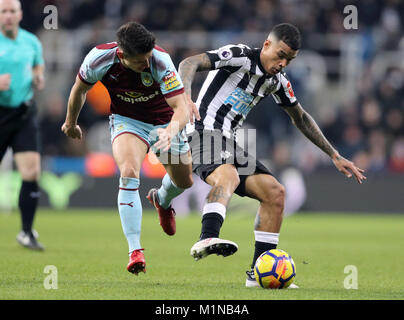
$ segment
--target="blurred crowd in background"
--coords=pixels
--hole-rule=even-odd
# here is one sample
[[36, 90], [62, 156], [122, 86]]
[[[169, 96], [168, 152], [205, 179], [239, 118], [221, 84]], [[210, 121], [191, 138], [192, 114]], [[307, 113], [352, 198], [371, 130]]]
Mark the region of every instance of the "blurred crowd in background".
[[[110, 151], [107, 115], [86, 104], [78, 121], [87, 134], [82, 142], [66, 139], [59, 130], [64, 119], [68, 95], [81, 61], [89, 50], [95, 45], [114, 40], [115, 30], [123, 23], [134, 20], [143, 24], [156, 34], [158, 41], [171, 55], [176, 66], [185, 57], [240, 40], [253, 47], [259, 47], [272, 27], [277, 23], [291, 22], [301, 30], [303, 42], [300, 54], [286, 70], [291, 80], [296, 95], [304, 108], [312, 114], [327, 137], [342, 155], [355, 161], [358, 166], [375, 173], [404, 172], [404, 35], [403, 31], [404, 15], [404, 2], [396, 0], [365, 0], [361, 1], [313, 0], [306, 1], [296, 0], [152, 0], [144, 1], [104, 0], [28, 0], [23, 2], [24, 18], [22, 26], [38, 35], [43, 42], [47, 74], [47, 89], [38, 96], [42, 126], [43, 156], [83, 156], [94, 150]], [[273, 102], [270, 97], [251, 112], [245, 123], [246, 128], [257, 128], [257, 157], [268, 164], [274, 171], [292, 166], [306, 173], [333, 167], [331, 161], [295, 129], [286, 113]], [[47, 5], [55, 5], [58, 11], [58, 30], [45, 30], [43, 24], [44, 15], [43, 8]], [[344, 24], [344, 8], [348, 5], [355, 5], [358, 13], [358, 29], [345, 29]], [[61, 39], [62, 35], [71, 35], [71, 39], [61, 51], [64, 55], [55, 56], [56, 49], [48, 47], [50, 37]], [[201, 75], [194, 84], [194, 100], [203, 79]], [[217, 47], [206, 46], [197, 37], [217, 39], [205, 44]], [[184, 42], [174, 38], [177, 33], [183, 36]], [[170, 35], [177, 41], [170, 41]], [[186, 35], [192, 38], [185, 41]], [[262, 36], [255, 39], [252, 35]]]

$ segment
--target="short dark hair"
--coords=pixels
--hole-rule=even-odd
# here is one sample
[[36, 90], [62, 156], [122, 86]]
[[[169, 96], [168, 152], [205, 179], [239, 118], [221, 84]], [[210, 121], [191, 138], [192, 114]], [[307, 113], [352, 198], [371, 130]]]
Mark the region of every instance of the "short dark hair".
[[127, 56], [133, 56], [138, 54], [142, 54], [146, 53], [150, 51], [154, 48], [156, 39], [154, 35], [149, 31], [141, 24], [134, 22], [128, 22], [120, 27], [117, 32], [117, 41], [118, 45]]
[[294, 25], [287, 23], [282, 23], [272, 27], [274, 28], [270, 31], [280, 40], [281, 40], [287, 44], [291, 49], [295, 50], [299, 50], [301, 46], [301, 38], [300, 31]]

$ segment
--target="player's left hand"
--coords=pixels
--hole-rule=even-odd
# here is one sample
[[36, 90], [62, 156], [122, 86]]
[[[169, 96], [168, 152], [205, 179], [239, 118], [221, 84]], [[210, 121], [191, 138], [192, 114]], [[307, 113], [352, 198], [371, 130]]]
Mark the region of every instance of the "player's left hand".
[[159, 138], [157, 142], [154, 145], [154, 147], [158, 150], [165, 152], [169, 150], [171, 146], [171, 142], [172, 138], [169, 128], [170, 127], [165, 127], [167, 128], [158, 128], [157, 130], [158, 138]]
[[353, 174], [359, 184], [362, 184], [363, 180], [366, 180], [366, 176], [363, 175], [364, 171], [364, 170], [356, 166], [353, 162], [346, 159], [337, 153], [332, 157], [332, 160], [337, 169], [342, 173], [349, 178], [351, 178]]

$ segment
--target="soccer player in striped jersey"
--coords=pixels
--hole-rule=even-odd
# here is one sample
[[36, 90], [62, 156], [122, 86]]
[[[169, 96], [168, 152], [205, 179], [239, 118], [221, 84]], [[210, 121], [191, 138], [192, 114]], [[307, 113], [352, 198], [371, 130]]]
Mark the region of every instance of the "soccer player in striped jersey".
[[[188, 138], [191, 148], [194, 172], [212, 187], [202, 213], [202, 226], [200, 238], [191, 249], [191, 255], [197, 260], [213, 253], [225, 256], [235, 253], [238, 248], [236, 243], [219, 238], [219, 232], [226, 215], [226, 208], [233, 193], [260, 201], [255, 223], [255, 248], [251, 268], [247, 273], [246, 286], [257, 286], [252, 269], [258, 256], [263, 252], [277, 247], [282, 222], [285, 197], [285, 189], [263, 164], [256, 160], [255, 155], [249, 153], [236, 143], [235, 132], [242, 124], [251, 109], [267, 96], [272, 95], [276, 103], [287, 112], [295, 126], [311, 141], [329, 156], [337, 169], [348, 177], [354, 176], [360, 184], [365, 178], [364, 171], [340, 155], [336, 149], [329, 143], [314, 120], [302, 107], [295, 96], [291, 85], [283, 70], [297, 55], [301, 45], [300, 33], [296, 27], [290, 24], [283, 23], [275, 26], [263, 44], [262, 48], [252, 49], [245, 45], [229, 45], [204, 53], [186, 58], [180, 63], [179, 72], [183, 81], [188, 103], [196, 116], [195, 124], [187, 128]], [[195, 106], [191, 99], [191, 86], [196, 72], [210, 70], [201, 89]]]
[[169, 235], [176, 233], [175, 212], [171, 205], [171, 200], [185, 189], [190, 187], [193, 182], [190, 150], [185, 135], [182, 131], [189, 119], [189, 113], [181, 80], [168, 53], [163, 49], [155, 45], [155, 37], [141, 24], [130, 22], [120, 27], [117, 33], [117, 41], [97, 46], [90, 51], [83, 61], [70, 94], [66, 119], [61, 130], [71, 138], [82, 138], [82, 132], [77, 122], [80, 111], [85, 101], [87, 93], [97, 81], [101, 81], [108, 90], [111, 100], [110, 130], [113, 155], [121, 174], [118, 197], [118, 207], [123, 230], [129, 244], [129, 262], [126, 269], [136, 275], [140, 272], [145, 272], [145, 260], [140, 241], [142, 207], [138, 191], [140, 183], [139, 176], [142, 163], [150, 148], [159, 155], [167, 172], [163, 179], [160, 189], [151, 189], [147, 197], [157, 210], [163, 230]]

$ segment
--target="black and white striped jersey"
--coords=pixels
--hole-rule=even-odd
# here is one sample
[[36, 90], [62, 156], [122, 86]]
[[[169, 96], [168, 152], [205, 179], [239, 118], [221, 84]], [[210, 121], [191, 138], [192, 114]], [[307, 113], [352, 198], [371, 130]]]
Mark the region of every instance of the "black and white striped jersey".
[[[222, 131], [224, 135], [233, 135], [236, 130], [241, 126], [251, 109], [259, 103], [261, 99], [271, 94], [277, 104], [283, 106], [293, 106], [298, 103], [290, 83], [284, 72], [281, 72], [273, 76], [266, 73], [260, 61], [260, 53], [261, 49], [252, 49], [247, 46], [242, 44], [236, 45], [228, 45], [215, 50], [206, 52], [214, 68], [208, 75], [203, 84], [196, 102], [201, 117], [201, 121], [195, 121], [195, 129], [200, 130], [204, 129], [211, 130], [218, 129]], [[193, 130], [193, 126], [188, 126], [187, 131], [189, 132]]]

